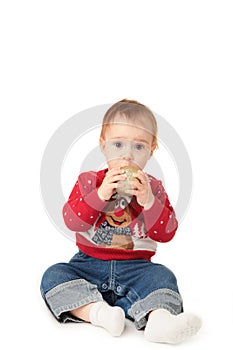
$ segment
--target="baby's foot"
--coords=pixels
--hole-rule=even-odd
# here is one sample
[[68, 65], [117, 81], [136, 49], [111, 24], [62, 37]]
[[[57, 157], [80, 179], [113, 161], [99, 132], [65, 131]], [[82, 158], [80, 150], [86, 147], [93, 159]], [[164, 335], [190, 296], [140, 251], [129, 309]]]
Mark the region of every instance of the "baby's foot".
[[182, 313], [178, 315], [173, 315], [168, 311], [164, 309], [153, 310], [150, 315], [144, 332], [145, 338], [151, 342], [166, 343], [174, 344], [179, 343], [192, 336], [196, 334], [200, 328], [202, 323], [201, 319], [197, 316], [189, 313]]
[[102, 327], [106, 329], [112, 336], [120, 336], [124, 329], [125, 323], [125, 315], [124, 310], [117, 306], [113, 307], [109, 306], [106, 302], [101, 301], [96, 303], [92, 306], [90, 313], [90, 321], [93, 325]]

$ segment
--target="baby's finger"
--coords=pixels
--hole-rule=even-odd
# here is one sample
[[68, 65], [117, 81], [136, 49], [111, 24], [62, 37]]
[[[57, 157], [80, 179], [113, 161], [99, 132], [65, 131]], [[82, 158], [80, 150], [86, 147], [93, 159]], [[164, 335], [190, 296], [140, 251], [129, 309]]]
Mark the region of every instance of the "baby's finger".
[[114, 168], [110, 170], [106, 173], [107, 178], [108, 177], [111, 177], [115, 175], [117, 175], [124, 174], [124, 170], [120, 168]]
[[141, 190], [143, 186], [139, 181], [129, 181], [128, 183], [131, 188], [132, 189], [137, 190]]
[[119, 174], [115, 175], [114, 175], [109, 178], [109, 182], [112, 183], [119, 182], [117, 181], [122, 181], [126, 179], [126, 175], [122, 174], [123, 175], [117, 175]]
[[137, 179], [143, 184], [144, 184], [148, 183], [148, 179], [146, 174], [140, 170], [139, 171], [133, 174], [133, 176]]

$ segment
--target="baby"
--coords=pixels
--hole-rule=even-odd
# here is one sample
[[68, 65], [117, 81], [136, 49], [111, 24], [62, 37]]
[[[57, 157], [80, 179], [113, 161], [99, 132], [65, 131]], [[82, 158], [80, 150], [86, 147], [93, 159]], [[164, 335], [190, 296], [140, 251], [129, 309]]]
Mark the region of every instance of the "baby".
[[88, 322], [95, 326], [103, 327], [114, 336], [121, 336], [125, 326], [125, 317], [133, 321], [137, 330], [144, 330], [145, 339], [152, 342], [176, 344], [197, 333], [201, 326], [201, 321], [198, 316], [183, 311], [183, 304], [175, 276], [171, 270], [160, 264], [150, 261], [156, 252], [157, 242], [169, 242], [174, 236], [178, 226], [174, 210], [160, 181], [143, 171], [148, 161], [158, 146], [157, 137], [157, 125], [155, 117], [148, 107], [136, 101], [125, 99], [114, 104], [104, 115], [100, 139], [100, 146], [107, 163], [107, 168], [99, 171], [90, 171], [80, 174], [76, 183], [63, 210], [64, 219], [68, 228], [76, 233], [76, 241], [79, 251], [69, 262], [53, 265], [44, 273], [41, 284], [42, 295], [48, 307], [58, 321]]

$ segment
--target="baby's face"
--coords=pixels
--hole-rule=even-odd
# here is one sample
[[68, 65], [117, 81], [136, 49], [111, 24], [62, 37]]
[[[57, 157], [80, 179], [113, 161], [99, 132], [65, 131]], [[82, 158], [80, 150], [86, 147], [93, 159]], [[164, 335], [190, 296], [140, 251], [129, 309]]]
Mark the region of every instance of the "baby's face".
[[143, 128], [139, 126], [135, 126], [124, 123], [115, 123], [108, 127], [106, 131], [104, 140], [100, 140], [101, 148], [107, 161], [108, 167], [110, 169], [118, 167], [129, 166], [135, 166], [140, 169], [144, 168], [153, 151], [152, 147], [152, 143], [153, 139], [152, 134]]

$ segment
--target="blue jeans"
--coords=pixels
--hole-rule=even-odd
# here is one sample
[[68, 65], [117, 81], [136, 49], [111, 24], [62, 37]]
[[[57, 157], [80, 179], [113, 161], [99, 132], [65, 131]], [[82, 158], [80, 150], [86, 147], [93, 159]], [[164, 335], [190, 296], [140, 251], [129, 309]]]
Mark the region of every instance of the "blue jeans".
[[87, 304], [104, 300], [111, 306], [119, 306], [124, 310], [126, 317], [133, 320], [137, 329], [143, 329], [147, 322], [147, 316], [150, 311], [155, 309], [162, 308], [167, 310], [176, 315], [183, 311], [182, 303], [182, 299], [179, 293], [176, 278], [172, 272], [166, 267], [160, 264], [153, 263], [146, 260], [112, 260], [106, 261], [93, 258], [80, 251], [71, 259], [69, 263], [62, 263], [56, 264], [47, 269], [43, 276], [41, 284], [41, 294], [50, 310], [59, 322], [65, 322], [70, 321], [79, 322], [81, 321], [70, 314], [69, 311]]

